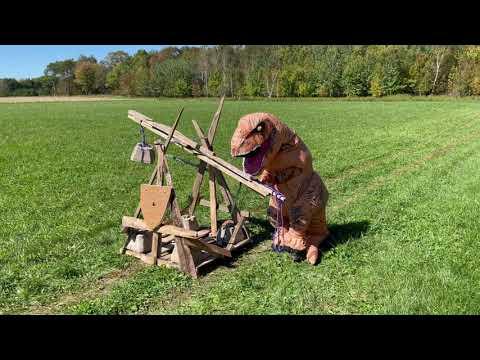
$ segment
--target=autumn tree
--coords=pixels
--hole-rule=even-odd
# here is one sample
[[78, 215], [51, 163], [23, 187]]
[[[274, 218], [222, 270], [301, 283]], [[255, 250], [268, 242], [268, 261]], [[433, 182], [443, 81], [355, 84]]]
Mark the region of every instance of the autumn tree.
[[102, 65], [89, 61], [78, 61], [75, 70], [75, 80], [76, 84], [80, 87], [82, 93], [86, 95], [90, 94], [97, 93], [102, 89], [104, 84], [105, 84], [104, 75], [105, 74]]

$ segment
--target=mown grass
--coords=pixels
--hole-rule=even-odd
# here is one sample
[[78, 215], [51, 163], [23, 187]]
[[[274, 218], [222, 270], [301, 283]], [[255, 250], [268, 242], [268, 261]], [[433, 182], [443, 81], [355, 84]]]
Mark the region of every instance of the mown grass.
[[[256, 212], [257, 221], [249, 225], [258, 240], [256, 245], [229, 266], [221, 266], [196, 282], [172, 269], [139, 267], [96, 295], [95, 290], [102, 278], [120, 269], [130, 269], [136, 260], [117, 254], [123, 240], [119, 225], [122, 216], [133, 212], [138, 200], [139, 184], [148, 178], [152, 168], [129, 162], [130, 151], [139, 138], [138, 127], [126, 117], [127, 109], [134, 109], [165, 123], [171, 123], [180, 107], [186, 106], [179, 130], [195, 138], [190, 119], [196, 119], [205, 130], [218, 103], [211, 100], [159, 100], [142, 99], [122, 102], [0, 104], [0, 170], [0, 206], [3, 222], [0, 232], [0, 310], [5, 313], [31, 312], [40, 309], [71, 313], [199, 313], [269, 314], [290, 313], [479, 313], [480, 299], [478, 200], [478, 177], [480, 141], [480, 104], [474, 101], [284, 101], [226, 101], [215, 145], [216, 153], [240, 167], [240, 162], [229, 157], [229, 140], [239, 117], [247, 112], [266, 111], [276, 114], [297, 131], [312, 150], [315, 167], [324, 178], [331, 194], [327, 217], [333, 236], [323, 250], [322, 260], [316, 268], [304, 263], [293, 263], [287, 255], [275, 255], [268, 250], [270, 228], [265, 223], [266, 200], [228, 180], [241, 207]], [[193, 182], [194, 169], [170, 159], [178, 194], [185, 205]], [[172, 146], [171, 154], [196, 162]], [[75, 300], [57, 307], [67, 295]]]

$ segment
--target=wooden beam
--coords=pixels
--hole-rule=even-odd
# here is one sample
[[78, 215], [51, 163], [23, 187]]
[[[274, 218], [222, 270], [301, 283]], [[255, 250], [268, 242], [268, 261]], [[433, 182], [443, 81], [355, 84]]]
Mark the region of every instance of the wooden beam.
[[[197, 230], [199, 231], [184, 229], [180, 227], [173, 225], [163, 225], [155, 230], [155, 233], [158, 233], [166, 235], [171, 235], [189, 238], [193, 239], [197, 239], [205, 237], [209, 235], [209, 229]], [[126, 228], [133, 228], [140, 231], [150, 231], [143, 219], [136, 218], [128, 216], [124, 216], [122, 219], [122, 226]]]
[[193, 278], [197, 278], [197, 272], [193, 257], [190, 249], [187, 244], [187, 239], [180, 237], [176, 237], [175, 242], [175, 246], [177, 251], [180, 270], [186, 273], [191, 275]]
[[195, 120], [192, 119], [192, 123], [197, 134], [203, 146], [210, 150], [212, 150], [212, 148], [208, 141], [203, 131]]
[[174, 123], [174, 124], [169, 133], [166, 141], [164, 145], [164, 149], [163, 150], [165, 155], [166, 153], [168, 148], [174, 133], [177, 127], [181, 116], [184, 110], [184, 108], [182, 107]]
[[204, 162], [200, 162], [192, 190], [192, 201], [189, 207], [189, 215], [192, 216], [198, 203], [198, 201], [200, 197], [200, 191], [201, 185], [203, 181], [204, 175], [204, 173], [208, 165]]
[[222, 96], [220, 103], [214, 116], [211, 123], [208, 133], [208, 142], [213, 148], [213, 144], [220, 117], [223, 107], [225, 96]]
[[[194, 214], [196, 206], [198, 205], [198, 201], [200, 197], [200, 193], [201, 185], [203, 181], [205, 171], [207, 167], [206, 162], [200, 162], [192, 190], [192, 201], [189, 207], [189, 215], [191, 216]], [[203, 132], [198, 124], [195, 120], [192, 120], [194, 127], [201, 141], [204, 141], [205, 137]]]
[[152, 239], [151, 258], [151, 262], [152, 264], [156, 264], [157, 262], [158, 253], [159, 243], [159, 237], [158, 233], [154, 232], [152, 234]]
[[229, 242], [227, 246], [228, 251], [229, 250], [234, 246], [237, 241], [237, 238], [239, 234], [245, 220], [246, 219], [242, 217], [238, 223], [236, 224], [233, 232]]
[[[217, 231], [217, 209], [216, 186], [216, 182], [215, 177], [216, 173], [216, 169], [211, 166], [208, 166], [209, 178], [210, 207], [211, 232], [212, 236], [216, 235]], [[192, 119], [192, 122], [202, 145], [210, 150], [212, 150], [211, 146], [207, 140], [202, 130], [196, 121]], [[218, 117], [217, 117], [214, 131], [212, 137], [218, 124]]]
[[216, 191], [215, 174], [214, 170], [211, 166], [208, 168], [209, 172], [209, 182], [210, 204], [210, 211], [211, 233], [214, 237], [217, 233], [217, 206]]
[[228, 250], [213, 244], [206, 243], [200, 240], [196, 241], [192, 240], [193, 239], [183, 238], [187, 245], [188, 245], [205, 251], [216, 257], [230, 257], [232, 256], [230, 251]]

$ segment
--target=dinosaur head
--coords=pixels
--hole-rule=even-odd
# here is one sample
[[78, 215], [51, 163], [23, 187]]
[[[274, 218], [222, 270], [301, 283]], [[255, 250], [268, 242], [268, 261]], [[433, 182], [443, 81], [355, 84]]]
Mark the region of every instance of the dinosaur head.
[[244, 116], [240, 119], [231, 140], [231, 155], [235, 157], [244, 157], [243, 163], [244, 171], [252, 175], [256, 175], [268, 165], [276, 155], [282, 144], [284, 135], [288, 128], [280, 122], [280, 120], [273, 115], [268, 113], [253, 113]]

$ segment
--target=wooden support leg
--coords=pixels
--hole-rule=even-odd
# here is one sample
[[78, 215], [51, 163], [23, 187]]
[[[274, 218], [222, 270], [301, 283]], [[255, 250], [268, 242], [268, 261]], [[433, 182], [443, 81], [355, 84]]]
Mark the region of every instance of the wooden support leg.
[[233, 222], [237, 224], [242, 221], [241, 229], [244, 234], [245, 238], [249, 238], [248, 232], [246, 228], [243, 224], [245, 219], [244, 218], [236, 205], [227, 183], [222, 173], [217, 170], [217, 174], [216, 178], [220, 187], [221, 187], [223, 196], [231, 214]]
[[157, 185], [162, 185], [163, 183], [164, 171], [163, 173], [164, 159], [164, 152], [162, 148], [162, 145], [158, 144], [156, 145], [157, 151], [157, 156], [158, 160], [157, 165], [157, 175], [156, 177], [157, 181]]
[[[154, 265], [157, 263], [158, 253], [159, 244], [161, 237], [159, 237], [159, 234], [155, 232], [152, 232], [152, 237], [151, 256], [151, 264]], [[161, 249], [161, 244], [160, 247]]]
[[194, 213], [197, 205], [198, 205], [201, 185], [203, 181], [205, 171], [207, 167], [207, 164], [203, 162], [200, 162], [196, 176], [192, 191], [192, 201], [189, 208], [189, 214], [191, 217]]
[[197, 278], [197, 272], [195, 264], [189, 247], [185, 243], [184, 239], [180, 237], [175, 237], [175, 245], [177, 250], [179, 265], [180, 270], [186, 273], [191, 275], [193, 278]]
[[231, 250], [234, 245], [238, 242], [237, 239], [241, 229], [242, 229], [245, 218], [243, 217], [242, 216], [240, 220], [235, 226], [232, 235], [228, 244], [227, 245], [227, 250]]
[[211, 236], [216, 236], [217, 232], [217, 208], [216, 189], [215, 176], [215, 172], [213, 168], [209, 167], [209, 179], [210, 201], [210, 209], [211, 231]]
[[236, 205], [230, 191], [227, 183], [222, 173], [216, 169], [216, 178], [219, 185], [226, 204], [230, 211], [234, 222], [236, 223], [240, 220], [241, 216], [240, 212], [236, 206]]

